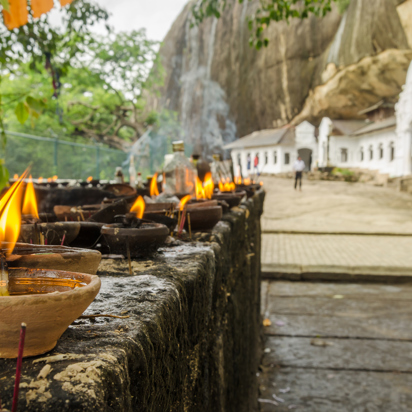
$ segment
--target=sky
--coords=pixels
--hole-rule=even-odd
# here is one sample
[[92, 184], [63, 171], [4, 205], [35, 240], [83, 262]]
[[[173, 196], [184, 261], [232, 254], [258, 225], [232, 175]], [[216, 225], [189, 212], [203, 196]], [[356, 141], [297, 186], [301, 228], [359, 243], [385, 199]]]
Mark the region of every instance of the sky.
[[152, 40], [156, 40], [160, 41], [164, 39], [173, 22], [183, 9], [188, 0], [97, 0], [111, 15], [109, 24], [114, 27], [115, 31], [129, 31], [135, 29], [146, 28], [148, 38]]

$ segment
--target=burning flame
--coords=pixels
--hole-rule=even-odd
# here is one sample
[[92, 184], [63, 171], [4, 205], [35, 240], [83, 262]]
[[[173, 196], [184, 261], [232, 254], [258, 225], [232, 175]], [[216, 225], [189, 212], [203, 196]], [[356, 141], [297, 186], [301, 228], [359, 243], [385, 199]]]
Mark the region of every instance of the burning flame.
[[205, 176], [205, 180], [203, 185], [205, 194], [207, 199], [211, 199], [213, 194], [215, 185], [214, 184], [213, 180], [212, 175], [209, 171]]
[[43, 177], [39, 177], [38, 179], [38, 183], [42, 183], [43, 181]]
[[196, 183], [195, 187], [196, 199], [206, 199], [206, 195], [201, 181], [200, 181], [199, 177], [196, 177]]
[[214, 188], [214, 184], [211, 173], [209, 172], [208, 172], [205, 177], [205, 181], [202, 185], [202, 183], [198, 177], [196, 177], [196, 186], [195, 184], [196, 199], [211, 199], [213, 194]]
[[221, 180], [219, 183], [219, 188], [220, 192], [231, 192], [235, 191], [236, 187], [235, 183], [230, 181], [229, 179], [226, 179], [226, 183], [223, 183]]
[[181, 199], [178, 207], [180, 208], [178, 209], [182, 211], [187, 203], [192, 197], [191, 195], [187, 195]]
[[136, 217], [139, 219], [142, 219], [144, 214], [145, 208], [145, 203], [143, 198], [141, 197], [143, 196], [139, 196], [136, 201], [131, 208], [130, 211], [136, 213]]
[[13, 178], [14, 180], [18, 180], [19, 177], [18, 174], [14, 174]]
[[57, 181], [58, 177], [59, 176], [55, 175], [52, 177], [52, 181]]
[[239, 176], [235, 177], [235, 183], [239, 185], [243, 184], [242, 183], [242, 178], [239, 174]]
[[0, 245], [4, 242], [8, 242], [6, 251], [6, 255], [9, 256], [13, 250], [19, 236], [21, 224], [21, 204], [24, 186], [23, 179], [26, 178], [28, 170], [26, 170], [18, 180], [18, 181], [13, 184], [0, 201]]
[[32, 178], [31, 174], [27, 185], [23, 204], [22, 214], [27, 215], [31, 215], [34, 217], [39, 218], [36, 199], [33, 183]]
[[248, 178], [246, 178], [243, 180], [243, 184], [248, 186], [249, 185], [251, 184], [251, 180], [248, 176]]
[[52, 182], [52, 178], [47, 178], [47, 182], [50, 183]]
[[157, 185], [157, 181], [158, 173], [155, 173], [152, 179], [151, 178], [150, 189], [150, 196], [158, 196], [159, 194], [158, 186]]
[[94, 177], [90, 176], [86, 179], [87, 181], [88, 182], [90, 183], [93, 179], [93, 178]]
[[265, 185], [264, 184], [261, 180], [259, 184], [261, 185], [259, 186], [261, 186]]

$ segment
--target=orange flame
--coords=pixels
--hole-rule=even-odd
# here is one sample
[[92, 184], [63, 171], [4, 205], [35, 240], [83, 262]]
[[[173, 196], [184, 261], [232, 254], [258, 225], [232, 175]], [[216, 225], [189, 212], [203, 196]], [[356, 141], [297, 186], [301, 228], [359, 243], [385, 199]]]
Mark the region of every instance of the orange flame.
[[243, 181], [244, 185], [248, 185], [247, 186], [251, 184], [251, 180], [248, 176], [248, 178], [245, 178]]
[[18, 181], [13, 184], [0, 201], [0, 246], [4, 242], [8, 242], [6, 249], [6, 255], [9, 256], [12, 252], [19, 236], [21, 224], [21, 204], [24, 186], [23, 179], [26, 178], [28, 170], [26, 170], [18, 180]]
[[196, 177], [195, 191], [196, 195], [196, 199], [206, 199], [206, 195], [202, 183], [199, 178], [200, 177]]
[[205, 180], [203, 185], [205, 194], [205, 196], [207, 199], [211, 199], [213, 194], [215, 185], [214, 184], [213, 180], [212, 175], [209, 171], [205, 176]]
[[57, 175], [54, 175], [52, 179], [52, 181], [57, 181], [58, 177]]
[[38, 179], [38, 183], [42, 183], [43, 181], [43, 177], [39, 177]]
[[150, 196], [158, 196], [159, 194], [158, 186], [157, 185], [157, 181], [158, 173], [155, 173], [152, 179], [151, 178], [150, 189]]
[[219, 188], [220, 192], [233, 192], [236, 188], [236, 186], [234, 182], [230, 182], [230, 181], [227, 177], [226, 182], [227, 183], [223, 183], [221, 180], [219, 183]]
[[192, 197], [191, 195], [187, 195], [181, 199], [178, 207], [180, 208], [178, 209], [182, 211], [187, 203]]
[[259, 184], [261, 185], [259, 186], [261, 186], [265, 185], [264, 184], [261, 180]]
[[39, 218], [37, 205], [35, 193], [32, 178], [31, 174], [27, 185], [23, 204], [22, 214], [26, 215], [30, 215], [34, 217]]
[[235, 177], [235, 183], [239, 185], [243, 184], [242, 183], [242, 178], [239, 174], [239, 176]]
[[86, 182], [91, 182], [93, 179], [92, 175], [91, 177], [90, 175], [86, 180], [88, 181]]
[[52, 182], [52, 178], [47, 178], [47, 182], [50, 183]]
[[18, 174], [14, 174], [13, 179], [16, 180], [19, 178]]
[[145, 203], [143, 198], [141, 197], [143, 196], [139, 196], [136, 201], [131, 208], [130, 211], [136, 213], [136, 217], [139, 219], [142, 219], [144, 214], [145, 208]]

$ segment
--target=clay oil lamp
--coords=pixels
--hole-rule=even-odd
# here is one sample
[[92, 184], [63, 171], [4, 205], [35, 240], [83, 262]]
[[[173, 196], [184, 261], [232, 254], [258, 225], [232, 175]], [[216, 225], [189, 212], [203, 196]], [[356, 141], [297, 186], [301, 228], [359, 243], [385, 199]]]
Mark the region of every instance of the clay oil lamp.
[[[99, 291], [100, 287], [100, 280], [97, 276], [93, 275], [55, 270], [16, 268], [8, 269], [6, 258], [10, 258], [19, 234], [21, 219], [21, 209], [24, 187], [23, 179], [27, 176], [27, 171], [18, 179], [0, 200], [0, 244], [3, 252], [0, 257], [0, 358], [12, 358], [17, 356], [18, 352], [20, 328], [22, 324], [26, 324], [27, 330], [24, 348], [23, 356], [33, 356], [42, 354], [54, 348], [59, 338], [71, 323], [80, 316], [93, 300]], [[66, 267], [70, 269], [70, 264], [66, 260]]]
[[47, 180], [46, 181], [43, 177], [39, 177], [36, 182], [37, 186], [46, 187], [48, 185]]
[[236, 184], [228, 179], [224, 183], [222, 179], [219, 182], [219, 191], [214, 194], [212, 198], [218, 200], [226, 202], [229, 206], [231, 208], [239, 205], [243, 197], [246, 196], [246, 192], [242, 191], [236, 191]]
[[93, 187], [98, 187], [100, 183], [100, 180], [98, 179], [94, 179], [92, 178], [94, 177], [90, 176], [86, 179], [89, 184]]
[[262, 185], [258, 184], [249, 177], [243, 179], [242, 183], [242, 179], [239, 175], [235, 180], [236, 180], [236, 190], [239, 191], [245, 191], [247, 195], [247, 199], [253, 196], [261, 187], [261, 186]]
[[182, 199], [179, 205], [180, 214], [178, 221], [178, 233], [182, 231], [183, 227], [189, 232], [190, 238], [192, 231], [210, 230], [221, 220], [223, 213], [222, 207], [219, 205], [217, 200], [210, 200], [212, 196], [214, 188], [214, 184], [211, 178], [206, 180], [203, 185], [197, 177], [196, 186], [196, 202], [192, 200], [190, 194]]
[[52, 177], [47, 179], [47, 186], [51, 188], [57, 188], [59, 184], [57, 181], [58, 180], [58, 176], [56, 175]]
[[25, 243], [48, 245], [68, 245], [78, 236], [80, 229], [79, 223], [75, 222], [41, 222], [38, 211], [35, 193], [31, 175], [26, 186], [22, 211], [23, 225], [22, 223], [19, 239]]
[[101, 232], [110, 250], [110, 254], [116, 254], [128, 257], [130, 263], [130, 258], [144, 257], [148, 253], [155, 252], [165, 241], [169, 234], [169, 229], [164, 225], [143, 219], [145, 208], [145, 203], [142, 197], [139, 196], [127, 215], [117, 216], [117, 223], [103, 226]]

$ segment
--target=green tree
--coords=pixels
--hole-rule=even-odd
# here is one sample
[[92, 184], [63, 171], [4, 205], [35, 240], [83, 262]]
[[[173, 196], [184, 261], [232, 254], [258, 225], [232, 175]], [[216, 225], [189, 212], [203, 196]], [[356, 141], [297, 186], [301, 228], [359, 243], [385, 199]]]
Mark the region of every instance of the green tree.
[[[144, 29], [127, 33], [118, 33], [103, 37], [96, 36], [82, 55], [78, 55], [77, 66], [100, 86], [100, 90], [91, 91], [81, 98], [68, 102], [72, 118], [71, 122], [76, 128], [76, 133], [81, 135], [123, 150], [127, 148], [143, 134], [147, 125], [152, 124], [155, 118], [152, 113], [148, 113], [146, 109], [145, 91], [150, 90], [163, 81], [163, 71], [157, 51], [159, 43], [148, 39]], [[77, 116], [73, 116], [73, 111], [78, 111]], [[85, 116], [79, 115], [86, 110]]]

